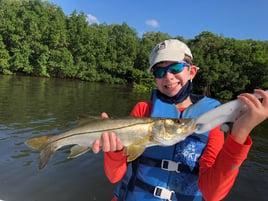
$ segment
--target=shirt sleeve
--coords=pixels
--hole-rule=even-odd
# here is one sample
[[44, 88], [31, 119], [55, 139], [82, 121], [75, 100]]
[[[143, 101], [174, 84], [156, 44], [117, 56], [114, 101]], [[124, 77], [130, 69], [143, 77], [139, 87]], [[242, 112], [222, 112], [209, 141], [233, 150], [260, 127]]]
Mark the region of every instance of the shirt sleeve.
[[210, 131], [209, 136], [208, 143], [203, 153], [199, 162], [199, 174], [198, 185], [200, 189], [205, 200], [210, 201], [215, 201], [222, 200], [228, 193], [232, 187], [239, 172], [239, 168], [243, 162], [246, 158], [250, 148], [252, 144], [251, 138], [249, 136], [244, 144], [240, 144], [234, 140], [232, 135], [228, 134], [226, 139], [224, 142], [224, 134], [220, 130], [219, 126], [214, 129]]
[[[116, 152], [104, 152], [104, 167], [105, 173], [107, 177], [111, 183], [115, 183], [121, 180], [123, 177], [127, 169], [127, 156], [123, 156], [123, 149], [122, 151]], [[136, 104], [131, 113], [131, 116], [142, 117], [147, 117], [150, 115], [151, 107], [151, 102], [140, 102]]]
[[111, 183], [115, 183], [121, 180], [125, 173], [127, 168], [127, 157], [123, 155], [123, 151], [118, 151], [120, 152], [104, 152], [104, 167], [105, 173], [107, 177]]

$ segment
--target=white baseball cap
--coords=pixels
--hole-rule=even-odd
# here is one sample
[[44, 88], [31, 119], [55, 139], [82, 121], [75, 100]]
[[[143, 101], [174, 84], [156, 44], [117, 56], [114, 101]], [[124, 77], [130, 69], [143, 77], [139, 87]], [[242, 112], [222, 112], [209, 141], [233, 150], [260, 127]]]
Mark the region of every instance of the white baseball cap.
[[151, 52], [149, 56], [149, 62], [150, 64], [149, 71], [151, 71], [152, 67], [156, 64], [162, 61], [170, 61], [179, 62], [183, 60], [185, 56], [185, 55], [190, 56], [193, 60], [193, 57], [190, 50], [186, 44], [176, 39], [168, 39], [156, 45], [154, 49]]

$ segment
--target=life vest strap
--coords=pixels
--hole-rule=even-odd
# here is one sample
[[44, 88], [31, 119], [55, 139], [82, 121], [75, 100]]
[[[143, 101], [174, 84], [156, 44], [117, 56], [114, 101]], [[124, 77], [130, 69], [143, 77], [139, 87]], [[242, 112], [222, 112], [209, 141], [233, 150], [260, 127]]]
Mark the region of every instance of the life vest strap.
[[139, 179], [136, 179], [135, 185], [140, 188], [152, 194], [153, 196], [157, 198], [166, 200], [170, 201], [175, 200], [194, 201], [199, 201], [203, 200], [202, 197], [203, 196], [184, 195], [179, 193], [176, 193], [175, 191], [162, 187], [158, 186], [154, 186], [143, 181]]
[[163, 170], [170, 171], [174, 171], [178, 173], [182, 172], [186, 173], [197, 174], [199, 173], [199, 167], [195, 167], [192, 169], [187, 165], [177, 162], [175, 162], [170, 160], [162, 159], [164, 160], [154, 159], [149, 157], [142, 156], [139, 158], [139, 162], [142, 164], [145, 164], [153, 167], [157, 167], [162, 169]]
[[144, 182], [139, 179], [136, 179], [135, 185], [140, 188], [146, 191], [151, 193], [154, 197], [156, 197], [160, 199], [164, 199], [169, 201], [173, 201], [171, 200], [176, 197], [175, 191], [167, 189], [163, 187], [158, 186], [154, 186], [150, 184]]

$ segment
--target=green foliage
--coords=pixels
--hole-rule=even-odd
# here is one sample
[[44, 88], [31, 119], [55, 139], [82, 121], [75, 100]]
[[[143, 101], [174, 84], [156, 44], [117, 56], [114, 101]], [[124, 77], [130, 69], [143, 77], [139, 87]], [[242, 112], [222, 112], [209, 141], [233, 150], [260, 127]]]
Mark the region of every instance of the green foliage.
[[[241, 41], [220, 36], [215, 35], [209, 32], [203, 32], [188, 43], [194, 56], [194, 62], [201, 68], [194, 81], [194, 85], [197, 92], [216, 97], [224, 102], [234, 98], [238, 94], [245, 91], [250, 92], [255, 88], [265, 88], [265, 83], [267, 79], [267, 48], [265, 51], [265, 42], [247, 40]], [[259, 44], [258, 48], [255, 44]]]
[[9, 68], [9, 64], [8, 62], [10, 58], [7, 50], [6, 49], [5, 44], [3, 42], [1, 34], [0, 36], [0, 72], [7, 75], [11, 75], [12, 73]]
[[47, 65], [48, 70], [48, 74], [54, 77], [58, 77], [63, 78], [68, 77], [72, 77], [72, 75], [76, 74], [76, 71], [73, 64], [73, 59], [71, 54], [66, 48], [62, 48], [58, 50], [51, 50], [50, 53]]
[[[125, 23], [119, 24], [89, 24], [86, 16], [83, 12], [79, 13], [75, 11], [67, 17], [60, 7], [48, 2], [39, 0], [0, 0], [0, 73], [7, 74], [23, 73], [28, 75], [39, 76], [82, 79], [86, 81], [130, 85], [139, 90], [148, 90], [155, 86], [153, 77], [148, 71], [149, 64], [148, 57], [152, 48], [158, 43], [166, 39], [171, 38], [168, 34], [159, 32], [146, 32], [140, 39], [136, 31]], [[268, 89], [268, 41], [238, 40], [221, 36], [206, 31], [199, 34], [193, 39], [186, 40], [180, 36], [175, 37], [188, 44], [194, 56], [194, 63], [201, 68], [194, 79], [194, 92], [209, 95], [219, 99], [224, 102], [234, 98], [238, 94], [242, 92], [251, 92], [255, 88]]]

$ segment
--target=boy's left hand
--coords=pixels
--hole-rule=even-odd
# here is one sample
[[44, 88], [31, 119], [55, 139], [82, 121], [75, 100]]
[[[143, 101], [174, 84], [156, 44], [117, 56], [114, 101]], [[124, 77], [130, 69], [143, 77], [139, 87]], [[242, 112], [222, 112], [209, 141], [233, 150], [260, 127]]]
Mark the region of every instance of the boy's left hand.
[[266, 119], [268, 118], [268, 95], [265, 91], [258, 89], [254, 89], [254, 93], [259, 95], [263, 98], [262, 102], [255, 96], [253, 94], [245, 93], [241, 94], [237, 97], [239, 101], [247, 105], [248, 109], [243, 115], [242, 115], [234, 122], [233, 127], [231, 133], [234, 137], [236, 141], [242, 144], [245, 142], [249, 134], [254, 128], [255, 127]]

